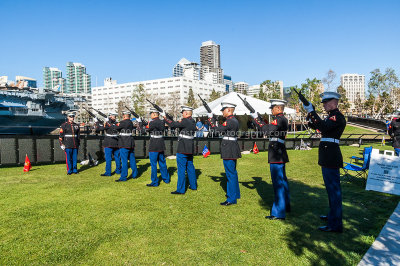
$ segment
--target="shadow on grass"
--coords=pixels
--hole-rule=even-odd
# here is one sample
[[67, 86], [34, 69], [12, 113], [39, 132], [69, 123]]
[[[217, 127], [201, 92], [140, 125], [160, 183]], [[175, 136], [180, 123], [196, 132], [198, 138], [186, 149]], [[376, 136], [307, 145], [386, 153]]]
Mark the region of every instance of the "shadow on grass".
[[221, 187], [225, 192], [226, 194], [227, 192], [227, 181], [226, 174], [224, 173], [220, 173], [220, 176], [210, 176], [213, 181], [215, 182], [219, 182]]
[[169, 167], [168, 168], [168, 172], [170, 176], [174, 175], [174, 174], [177, 170], [177, 168], [173, 166]]
[[260, 205], [267, 209], [271, 208], [273, 201], [273, 187], [265, 181], [262, 180], [262, 177], [252, 177], [254, 181], [242, 182], [238, 182], [241, 184], [245, 187], [249, 189], [255, 189], [260, 197]]
[[[342, 234], [321, 232], [316, 229], [320, 226], [325, 225], [325, 222], [319, 219], [319, 215], [326, 215], [328, 211], [328, 204], [327, 191], [323, 188], [310, 186], [302, 182], [289, 179], [292, 212], [288, 214], [284, 223], [290, 225], [289, 230], [284, 233], [283, 240], [286, 241], [288, 248], [297, 256], [306, 256], [311, 265], [317, 265], [326, 264], [331, 265], [356, 264], [369, 248], [370, 244], [367, 239], [372, 236], [377, 236], [388, 218], [396, 206], [396, 196], [367, 191], [364, 191], [361, 185], [362, 180], [355, 179], [356, 182], [341, 182], [343, 197], [343, 211], [344, 231]], [[256, 189], [261, 198], [260, 205], [267, 206], [272, 206], [273, 196], [272, 186], [268, 185], [258, 177], [255, 177], [253, 182], [247, 182], [251, 184], [241, 183], [251, 189]]]
[[150, 165], [149, 161], [148, 163], [146, 163], [142, 165], [137, 165], [138, 173], [138, 177], [140, 177], [143, 173], [147, 171], [147, 170], [150, 166]]

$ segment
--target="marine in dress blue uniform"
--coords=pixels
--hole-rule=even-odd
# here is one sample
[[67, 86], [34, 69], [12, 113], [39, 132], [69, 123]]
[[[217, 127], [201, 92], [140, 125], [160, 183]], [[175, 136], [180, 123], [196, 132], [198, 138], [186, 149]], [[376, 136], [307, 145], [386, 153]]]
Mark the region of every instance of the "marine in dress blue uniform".
[[196, 124], [195, 120], [191, 117], [192, 115], [193, 108], [186, 106], [181, 106], [182, 119], [179, 121], [172, 121], [167, 118], [164, 113], [164, 120], [170, 128], [177, 128], [180, 130], [178, 138], [178, 144], [176, 157], [177, 161], [178, 175], [177, 187], [176, 191], [171, 192], [171, 194], [185, 194], [186, 190], [186, 173], [187, 173], [189, 184], [189, 188], [192, 190], [197, 190], [197, 181], [194, 164], [193, 165], [194, 142], [194, 135], [196, 131]]
[[286, 212], [290, 212], [290, 203], [289, 186], [286, 174], [285, 167], [286, 164], [289, 160], [285, 144], [285, 139], [288, 128], [288, 122], [283, 113], [286, 101], [275, 99], [270, 100], [273, 118], [271, 123], [267, 124], [256, 114], [252, 112], [253, 121], [257, 128], [263, 132], [263, 134], [269, 137], [268, 156], [268, 162], [270, 165], [270, 170], [274, 193], [274, 202], [272, 207], [270, 216], [265, 217], [272, 220], [278, 219], [283, 220], [286, 216]]
[[129, 111], [124, 111], [123, 114], [123, 120], [119, 123], [115, 125], [115, 129], [119, 131], [118, 144], [119, 148], [119, 152], [121, 160], [121, 175], [119, 179], [114, 181], [119, 182], [123, 182], [128, 180], [128, 161], [129, 159], [130, 167], [132, 171], [130, 178], [134, 179], [138, 177], [138, 172], [136, 163], [134, 147], [135, 147], [134, 138], [132, 134], [134, 130], [133, 122], [130, 119], [130, 115], [131, 115]]
[[108, 120], [103, 124], [96, 122], [96, 133], [103, 131], [105, 132], [104, 137], [103, 145], [105, 156], [106, 164], [105, 169], [105, 173], [101, 174], [101, 176], [110, 176], [114, 173], [111, 172], [112, 168], [112, 158], [114, 157], [116, 167], [115, 172], [117, 174], [121, 174], [121, 164], [120, 153], [118, 143], [118, 137], [117, 123], [116, 118], [118, 114], [112, 111], [109, 115]]
[[322, 215], [320, 218], [327, 221], [329, 225], [319, 227], [318, 229], [325, 232], [343, 232], [342, 215], [342, 195], [340, 181], [340, 170], [343, 166], [343, 159], [339, 145], [339, 141], [346, 125], [346, 121], [344, 116], [337, 108], [341, 95], [335, 92], [325, 92], [320, 95], [322, 99], [323, 106], [328, 115], [325, 119], [321, 119], [315, 111], [311, 103], [307, 106], [304, 106], [308, 113], [307, 119], [311, 128], [318, 129], [322, 134], [319, 146], [319, 160], [318, 162], [322, 169], [323, 178], [328, 195], [330, 211], [329, 211], [328, 215]]
[[160, 169], [162, 179], [166, 184], [170, 183], [170, 176], [167, 169], [166, 161], [164, 151], [166, 150], [163, 135], [165, 127], [164, 121], [159, 119], [159, 112], [155, 109], [151, 109], [150, 112], [151, 119], [146, 127], [146, 131], [150, 133], [149, 150], [149, 156], [151, 167], [151, 183], [146, 185], [150, 187], [155, 187], [159, 186], [159, 180], [157, 176], [157, 162]]
[[391, 122], [389, 126], [389, 134], [392, 138], [392, 145], [395, 151], [396, 155], [399, 155], [400, 157], [400, 109], [393, 117]]
[[240, 193], [237, 170], [236, 169], [237, 163], [237, 159], [241, 157], [241, 153], [239, 145], [237, 139], [239, 128], [239, 122], [233, 115], [236, 105], [232, 103], [226, 102], [222, 102], [221, 105], [222, 106], [221, 111], [223, 116], [226, 120], [222, 125], [218, 125], [216, 120], [212, 113], [208, 114], [210, 125], [215, 131], [220, 133], [223, 137], [221, 143], [221, 158], [223, 159], [223, 163], [227, 179], [227, 200], [219, 204], [224, 206], [228, 206], [237, 203], [237, 199], [240, 199]]
[[63, 123], [60, 128], [59, 138], [60, 146], [64, 150], [66, 155], [67, 175], [78, 174], [77, 165], [77, 156], [80, 143], [80, 129], [79, 125], [74, 122], [75, 113], [69, 112], [67, 115], [68, 121]]

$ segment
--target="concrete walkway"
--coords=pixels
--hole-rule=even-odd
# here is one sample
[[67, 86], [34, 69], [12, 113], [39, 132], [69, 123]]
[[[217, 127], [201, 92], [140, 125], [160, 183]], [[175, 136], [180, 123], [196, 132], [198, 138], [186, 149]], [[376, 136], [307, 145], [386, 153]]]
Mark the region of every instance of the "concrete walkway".
[[358, 265], [360, 266], [371, 265], [400, 265], [400, 202], [395, 210], [372, 245], [362, 259]]

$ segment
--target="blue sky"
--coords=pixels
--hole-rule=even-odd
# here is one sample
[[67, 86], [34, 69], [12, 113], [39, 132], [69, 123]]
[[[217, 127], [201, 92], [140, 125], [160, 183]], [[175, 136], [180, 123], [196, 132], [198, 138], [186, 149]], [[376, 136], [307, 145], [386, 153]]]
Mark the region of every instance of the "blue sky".
[[308, 78], [322, 78], [330, 68], [338, 74], [349, 73], [369, 74], [373, 69], [391, 67], [400, 75], [400, 1], [361, 1], [296, 0], [290, 1], [226, 1], [222, 0], [182, 1], [130, 1], [126, 0], [92, 1], [42, 1], [0, 0], [0, 10], [2, 17], [0, 24], [1, 39], [0, 46], [0, 75], [6, 75], [13, 80], [17, 74], [33, 77], [42, 85], [42, 67], [47, 66], [60, 68], [66, 78], [65, 68], [68, 61], [84, 63], [92, 77], [92, 86], [103, 84], [103, 79], [110, 76], [120, 83], [168, 77], [172, 75], [172, 67], [183, 57], [198, 62], [201, 42], [211, 40], [221, 45], [221, 63], [225, 74], [231, 75], [234, 82], [244, 81], [254, 85], [267, 79], [283, 80], [285, 86], [298, 85]]

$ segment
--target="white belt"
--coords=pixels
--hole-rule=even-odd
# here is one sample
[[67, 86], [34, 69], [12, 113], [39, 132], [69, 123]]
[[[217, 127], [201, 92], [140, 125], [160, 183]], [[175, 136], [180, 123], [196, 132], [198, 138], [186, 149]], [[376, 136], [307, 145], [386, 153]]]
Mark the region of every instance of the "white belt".
[[132, 133], [120, 133], [120, 136], [132, 136]]
[[279, 138], [270, 138], [270, 141], [276, 141], [283, 144], [285, 143], [285, 140], [283, 140]]
[[151, 138], [163, 138], [163, 136], [161, 135], [150, 135]]
[[77, 135], [73, 135], [67, 134], [69, 135], [64, 135], [64, 137], [77, 137]]
[[187, 139], [194, 139], [194, 136], [190, 136], [182, 134], [179, 134], [179, 137]]
[[329, 138], [321, 138], [321, 140], [319, 141], [330, 142], [339, 144], [340, 139], [339, 141], [339, 139]]
[[237, 139], [237, 137], [229, 137], [225, 136], [221, 139], [226, 140], [236, 141]]
[[106, 133], [105, 135], [109, 137], [118, 137], [118, 135], [114, 135], [108, 134]]

